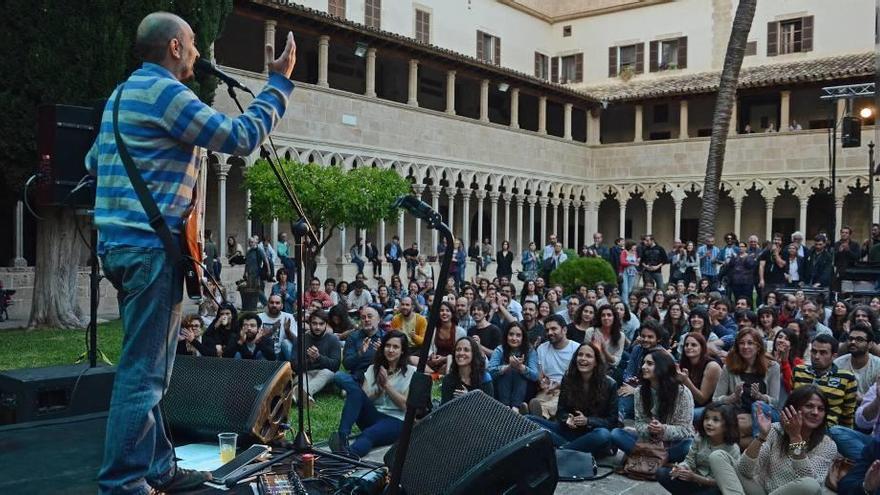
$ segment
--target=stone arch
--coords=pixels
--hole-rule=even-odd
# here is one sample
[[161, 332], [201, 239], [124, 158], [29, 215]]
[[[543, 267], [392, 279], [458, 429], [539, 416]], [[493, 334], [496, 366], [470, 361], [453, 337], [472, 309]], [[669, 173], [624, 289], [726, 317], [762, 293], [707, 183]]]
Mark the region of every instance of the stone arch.
[[350, 155], [346, 157], [343, 166], [343, 170], [350, 170], [356, 168], [360, 168], [365, 166], [365, 161], [361, 156], [355, 155]]
[[344, 167], [345, 159], [339, 153], [335, 152], [330, 152], [325, 155], [322, 162], [324, 166]]
[[317, 150], [313, 149], [309, 149], [304, 151], [300, 154], [300, 161], [305, 164], [312, 163], [323, 163], [323, 157], [321, 152]]

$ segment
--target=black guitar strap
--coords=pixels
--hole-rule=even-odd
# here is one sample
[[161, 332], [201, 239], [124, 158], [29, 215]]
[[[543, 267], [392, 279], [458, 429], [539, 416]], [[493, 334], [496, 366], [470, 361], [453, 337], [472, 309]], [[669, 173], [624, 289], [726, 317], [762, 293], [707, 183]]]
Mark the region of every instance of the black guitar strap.
[[154, 230], [160, 239], [171, 262], [176, 265], [181, 262], [182, 258], [180, 248], [175, 242], [167, 223], [159, 210], [154, 199], [148, 189], [141, 174], [134, 163], [120, 133], [118, 123], [118, 115], [121, 97], [124, 87], [124, 83], [118, 89], [113, 108], [113, 124], [117, 148], [133, 187], [149, 220], [149, 224]]

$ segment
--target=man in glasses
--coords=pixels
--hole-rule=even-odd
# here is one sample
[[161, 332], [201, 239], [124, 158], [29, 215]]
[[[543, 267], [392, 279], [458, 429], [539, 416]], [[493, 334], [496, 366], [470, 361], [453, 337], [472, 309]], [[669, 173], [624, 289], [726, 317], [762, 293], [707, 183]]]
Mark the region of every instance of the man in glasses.
[[838, 368], [851, 370], [856, 376], [858, 383], [859, 398], [864, 396], [880, 375], [880, 358], [868, 352], [870, 343], [874, 341], [874, 335], [868, 322], [857, 321], [850, 330], [847, 341], [847, 354], [842, 355], [835, 359], [834, 363]]

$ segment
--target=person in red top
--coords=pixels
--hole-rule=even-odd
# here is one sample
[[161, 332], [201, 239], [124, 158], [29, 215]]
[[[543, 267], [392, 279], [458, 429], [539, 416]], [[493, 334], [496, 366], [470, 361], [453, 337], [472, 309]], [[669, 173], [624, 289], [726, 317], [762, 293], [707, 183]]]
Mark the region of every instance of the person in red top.
[[316, 276], [310, 280], [309, 288], [304, 295], [304, 303], [306, 307], [310, 306], [312, 302], [316, 300], [321, 302], [322, 305], [325, 310], [331, 308], [333, 304], [331, 297], [321, 289], [321, 281]]

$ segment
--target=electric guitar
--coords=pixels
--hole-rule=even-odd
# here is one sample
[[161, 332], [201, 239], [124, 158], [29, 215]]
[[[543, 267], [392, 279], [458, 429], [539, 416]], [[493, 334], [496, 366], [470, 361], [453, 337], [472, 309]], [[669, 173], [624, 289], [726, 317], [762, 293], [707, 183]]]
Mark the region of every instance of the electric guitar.
[[199, 227], [199, 220], [201, 211], [198, 193], [198, 180], [193, 190], [193, 200], [187, 212], [184, 216], [180, 237], [185, 286], [189, 299], [196, 301], [202, 300], [202, 282], [204, 273], [203, 262], [203, 247]]

